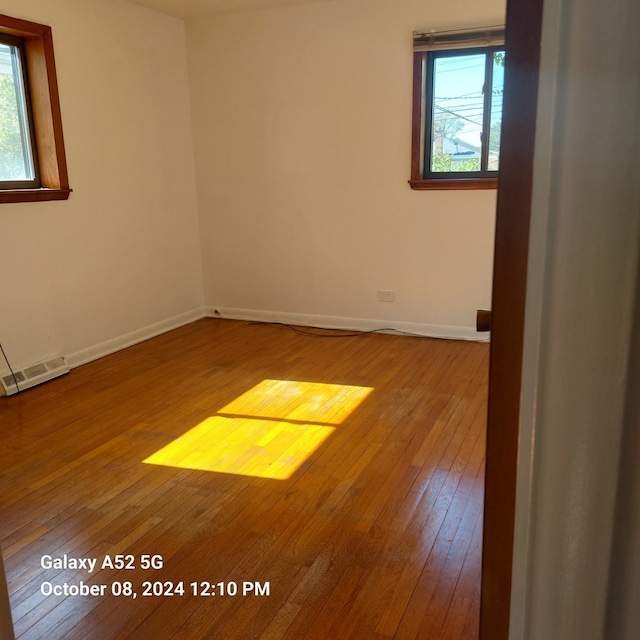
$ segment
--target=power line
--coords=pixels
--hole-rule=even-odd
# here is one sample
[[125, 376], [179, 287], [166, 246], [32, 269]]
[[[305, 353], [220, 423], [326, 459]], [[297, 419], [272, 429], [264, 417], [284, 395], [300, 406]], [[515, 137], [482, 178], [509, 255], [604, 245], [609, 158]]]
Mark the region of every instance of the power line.
[[469, 122], [477, 126], [482, 126], [482, 123], [470, 119], [455, 112], [434, 104], [434, 108], [438, 109], [443, 112], [448, 113], [456, 117]]

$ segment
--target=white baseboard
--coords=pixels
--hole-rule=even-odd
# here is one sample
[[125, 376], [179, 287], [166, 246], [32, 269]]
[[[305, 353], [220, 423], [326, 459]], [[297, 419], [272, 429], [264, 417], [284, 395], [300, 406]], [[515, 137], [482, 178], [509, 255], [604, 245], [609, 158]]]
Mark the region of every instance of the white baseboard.
[[79, 366], [152, 338], [200, 319], [207, 316], [203, 307], [161, 321], [135, 331], [70, 354], [65, 355], [68, 366], [72, 368]]
[[465, 327], [429, 324], [388, 320], [376, 320], [344, 317], [312, 315], [292, 313], [245, 309], [207, 306], [204, 314], [209, 317], [261, 322], [269, 322], [330, 329], [338, 329], [356, 331], [376, 331], [393, 334], [408, 334], [425, 337], [486, 342], [490, 341], [487, 333], [478, 333], [474, 327]]
[[321, 328], [357, 331], [377, 331], [394, 334], [408, 334], [426, 337], [487, 342], [488, 334], [475, 332], [475, 328], [396, 321], [388, 321], [334, 316], [314, 315], [246, 309], [207, 306], [184, 313], [65, 356], [68, 365], [71, 369], [82, 365], [185, 325], [205, 317], [230, 319], [261, 322], [269, 322]]

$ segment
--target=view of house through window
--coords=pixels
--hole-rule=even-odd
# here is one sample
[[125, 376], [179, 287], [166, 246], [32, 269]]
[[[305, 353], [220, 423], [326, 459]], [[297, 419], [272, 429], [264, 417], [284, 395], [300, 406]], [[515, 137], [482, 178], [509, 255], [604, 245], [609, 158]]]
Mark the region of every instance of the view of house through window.
[[0, 42], [0, 182], [8, 186], [24, 183], [32, 183], [36, 178], [31, 131], [27, 103], [22, 51], [18, 40], [4, 36]]
[[500, 150], [505, 63], [504, 25], [442, 31], [430, 30], [414, 32], [412, 146], [410, 186], [414, 189], [475, 189], [496, 188], [500, 161]]
[[484, 51], [470, 53], [466, 51], [432, 53], [432, 74], [426, 81], [432, 83], [427, 93], [432, 95], [430, 126], [429, 166], [431, 173], [472, 172], [498, 171], [499, 165], [500, 133], [501, 128], [504, 69], [504, 50], [488, 49]]

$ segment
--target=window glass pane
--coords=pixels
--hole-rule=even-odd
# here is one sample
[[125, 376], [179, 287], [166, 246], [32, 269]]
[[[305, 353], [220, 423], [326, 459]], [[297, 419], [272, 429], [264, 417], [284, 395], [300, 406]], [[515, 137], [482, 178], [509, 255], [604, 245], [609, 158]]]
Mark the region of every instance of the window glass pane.
[[24, 87], [18, 47], [0, 43], [0, 181], [22, 181], [34, 179], [33, 161], [31, 156], [28, 121], [27, 117]]
[[483, 90], [485, 71], [485, 53], [437, 57], [434, 61], [432, 139], [431, 172], [452, 172], [479, 171], [481, 167], [481, 139], [484, 105]]
[[500, 140], [502, 120], [502, 114], [504, 79], [504, 72], [505, 56], [504, 51], [493, 53], [493, 74], [489, 142], [489, 149], [488, 170], [499, 170], [499, 160]]

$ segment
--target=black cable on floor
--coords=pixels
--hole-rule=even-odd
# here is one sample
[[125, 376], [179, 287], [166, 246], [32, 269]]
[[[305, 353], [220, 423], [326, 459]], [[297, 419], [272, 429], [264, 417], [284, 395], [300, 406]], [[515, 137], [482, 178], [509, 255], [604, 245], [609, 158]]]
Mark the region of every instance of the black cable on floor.
[[[302, 329], [298, 326], [280, 322], [262, 321], [251, 321], [247, 324], [283, 326], [291, 330], [300, 335], [312, 337], [329, 338], [340, 338], [357, 337], [379, 333], [388, 332], [395, 334], [417, 337], [424, 337], [417, 334], [404, 333], [391, 328], [383, 328], [366, 331], [353, 331], [338, 329], [328, 329], [316, 328], [317, 332], [305, 329]], [[324, 333], [328, 331], [334, 331], [339, 333]]]
[[16, 376], [14, 372], [3, 348], [1, 342], [0, 345], [0, 350], [2, 353], [9, 369], [13, 378], [18, 394], [20, 390]]

